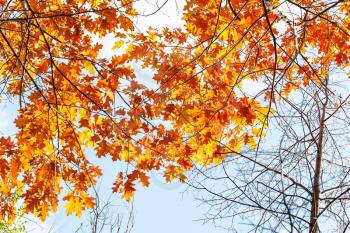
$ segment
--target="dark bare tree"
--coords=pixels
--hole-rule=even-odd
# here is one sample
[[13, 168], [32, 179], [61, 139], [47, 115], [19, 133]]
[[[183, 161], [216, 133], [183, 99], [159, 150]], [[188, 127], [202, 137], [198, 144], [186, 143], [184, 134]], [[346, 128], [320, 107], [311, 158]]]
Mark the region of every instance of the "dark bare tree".
[[[297, 90], [288, 99], [282, 96], [276, 96], [279, 100], [273, 103], [274, 114], [269, 118], [269, 125], [266, 137], [261, 139], [256, 150], [247, 149], [239, 152], [227, 148], [230, 155], [222, 164], [208, 168], [197, 168], [189, 184], [198, 191], [198, 199], [209, 207], [204, 219], [226, 227], [234, 232], [307, 232], [313, 233], [320, 232], [350, 232], [349, 204], [350, 192], [350, 120], [350, 97], [349, 92], [350, 84], [342, 71], [330, 69], [325, 78], [308, 86]], [[228, 221], [232, 223], [229, 228]]]
[[[121, 207], [112, 204], [111, 197], [106, 200], [101, 200], [100, 198], [96, 198], [96, 204], [92, 210], [91, 209], [89, 220], [86, 222], [81, 224], [77, 230], [75, 230], [75, 233], [132, 233], [134, 226], [134, 213], [132, 204], [131, 209], [125, 208], [119, 208]], [[126, 213], [120, 213], [115, 210], [127, 209]]]

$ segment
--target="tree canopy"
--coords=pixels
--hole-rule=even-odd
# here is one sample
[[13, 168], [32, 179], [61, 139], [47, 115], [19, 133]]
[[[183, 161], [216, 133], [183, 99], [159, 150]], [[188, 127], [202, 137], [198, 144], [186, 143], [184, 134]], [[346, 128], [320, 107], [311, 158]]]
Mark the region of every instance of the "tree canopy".
[[[116, 180], [112, 189], [128, 200], [133, 196], [136, 182], [149, 186], [149, 171], [161, 170], [167, 181], [186, 179], [186, 172], [197, 166], [206, 166], [221, 163], [227, 156], [238, 153], [244, 148], [259, 149], [259, 143], [269, 123], [269, 117], [274, 114], [273, 103], [288, 97], [291, 92], [313, 84], [323, 85], [322, 80], [333, 70], [349, 71], [349, 57], [350, 5], [348, 1], [270, 0], [187, 0], [183, 9], [183, 25], [161, 29], [153, 27], [141, 32], [135, 28], [136, 17], [146, 17], [132, 0], [81, 0], [77, 1], [67, 0], [0, 0], [0, 81], [2, 96], [17, 104], [18, 114], [14, 123], [18, 129], [15, 135], [0, 137], [0, 219], [11, 222], [16, 215], [16, 199], [10, 197], [14, 192], [23, 199], [26, 212], [34, 214], [44, 220], [50, 212], [57, 210], [59, 195], [63, 195], [68, 214], [81, 215], [82, 211], [94, 206], [94, 198], [88, 195], [88, 191], [102, 174], [101, 169], [90, 161], [92, 149], [98, 157], [109, 157], [116, 162], [121, 161], [129, 164], [127, 171], [115, 171]], [[115, 40], [112, 58], [103, 58], [102, 46], [97, 40], [112, 35]], [[144, 85], [140, 76], [136, 75], [135, 66], [151, 69], [154, 85]], [[253, 96], [247, 94], [249, 88], [260, 90]], [[65, 193], [64, 185], [70, 190]]]

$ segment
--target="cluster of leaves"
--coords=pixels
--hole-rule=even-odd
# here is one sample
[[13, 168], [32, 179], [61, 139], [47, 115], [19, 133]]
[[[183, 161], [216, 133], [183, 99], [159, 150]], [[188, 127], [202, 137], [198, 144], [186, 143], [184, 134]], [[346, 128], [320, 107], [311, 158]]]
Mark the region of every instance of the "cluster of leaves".
[[[1, 166], [0, 177], [0, 219], [11, 219], [16, 215], [15, 206], [16, 202], [7, 198], [14, 192], [20, 193], [25, 205], [25, 211], [33, 213], [44, 220], [49, 212], [56, 210], [63, 181], [71, 186], [71, 190], [64, 198], [66, 202], [79, 207], [68, 207], [68, 213], [74, 212], [79, 216], [82, 209], [93, 206], [93, 198], [88, 196], [87, 191], [101, 174], [100, 168], [89, 163], [84, 150], [88, 146], [96, 148], [99, 156], [111, 152], [115, 161], [118, 157], [118, 147], [125, 145], [125, 141], [131, 140], [132, 133], [128, 133], [132, 121], [119, 119], [113, 108], [114, 94], [120, 89], [119, 84], [122, 79], [128, 80], [134, 78], [131, 67], [121, 65], [118, 56], [110, 60], [98, 58], [102, 45], [93, 41], [93, 36], [102, 37], [110, 33], [119, 38], [126, 37], [126, 32], [134, 30], [134, 26], [126, 14], [134, 14], [129, 1], [120, 1], [117, 6], [113, 1], [62, 1], [58, 0], [48, 1], [0, 1], [1, 17], [0, 39], [1, 55], [0, 63], [1, 83], [4, 93], [15, 98], [19, 105], [18, 115], [15, 121], [18, 131], [14, 137], [4, 137], [0, 139], [0, 161]], [[105, 148], [107, 138], [114, 138], [117, 142], [109, 148]]]
[[[27, 224], [28, 223], [24, 220], [25, 212], [22, 206], [16, 210], [16, 216], [13, 217], [15, 218], [9, 219], [2, 219], [0, 223], [0, 232], [7, 233], [23, 233], [27, 232], [26, 226]], [[7, 198], [11, 198], [17, 201], [21, 200], [19, 195], [15, 193], [10, 197], [10, 196]]]
[[[50, 211], [56, 210], [63, 182], [69, 186], [70, 191], [64, 195], [68, 214], [75, 213], [79, 216], [84, 209], [93, 207], [95, 201], [88, 194], [88, 190], [103, 173], [99, 167], [91, 163], [86, 152], [88, 148], [93, 149], [98, 157], [109, 157], [114, 161], [123, 161], [132, 165], [127, 172], [116, 172], [117, 177], [112, 190], [121, 193], [127, 201], [133, 196], [136, 181], [147, 187], [149, 183], [148, 171], [163, 170], [166, 180], [185, 179], [185, 173], [196, 165], [205, 166], [222, 162], [227, 155], [239, 151], [244, 147], [256, 148], [268, 124], [268, 116], [272, 114], [271, 103], [310, 82], [318, 83], [331, 63], [341, 68], [347, 67], [350, 46], [346, 40], [350, 26], [349, 3], [340, 1], [333, 3], [321, 1], [316, 4], [308, 0], [283, 2], [254, 0], [248, 1], [200, 0], [186, 1], [183, 17], [185, 27], [157, 29], [151, 28], [145, 33], [136, 32], [133, 21], [138, 14], [131, 0], [112, 1], [102, 0], [61, 1], [17, 0], [7, 1], [1, 0], [0, 53], [0, 73], [3, 92], [15, 99], [19, 104], [18, 116], [15, 121], [18, 131], [13, 137], [0, 138], [0, 219], [14, 218], [16, 202], [8, 199], [12, 192], [19, 192], [24, 201], [26, 212], [30, 212], [44, 220]], [[117, 40], [114, 48], [118, 52], [111, 59], [101, 58], [102, 45], [94, 42], [93, 37], [101, 38], [111, 33]], [[132, 66], [135, 62], [154, 71], [153, 79], [157, 84], [157, 89], [140, 84], [142, 77], [136, 77]], [[258, 95], [250, 96], [245, 92], [244, 85], [258, 82], [266, 84]], [[287, 3], [303, 12], [300, 16], [284, 15], [282, 11]]]

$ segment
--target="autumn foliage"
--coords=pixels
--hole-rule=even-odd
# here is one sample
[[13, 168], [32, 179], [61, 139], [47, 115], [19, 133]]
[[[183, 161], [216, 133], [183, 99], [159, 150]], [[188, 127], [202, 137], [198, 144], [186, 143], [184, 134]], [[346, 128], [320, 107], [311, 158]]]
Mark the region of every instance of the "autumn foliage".
[[[319, 83], [330, 68], [347, 69], [350, 51], [349, 36], [350, 25], [349, 2], [343, 1], [286, 1], [239, 0], [235, 1], [211, 0], [186, 1], [183, 11], [183, 26], [162, 29], [150, 28], [145, 32], [138, 32], [133, 25], [138, 14], [132, 0], [111, 1], [105, 0], [47, 0], [18, 0], [8, 1], [0, 0], [0, 67], [2, 92], [18, 104], [18, 114], [14, 123], [18, 130], [15, 135], [0, 138], [0, 219], [11, 222], [16, 212], [16, 200], [11, 198], [11, 194], [18, 193], [24, 201], [26, 212], [34, 214], [44, 220], [50, 212], [57, 209], [60, 194], [64, 196], [68, 214], [74, 213], [79, 216], [84, 209], [93, 207], [94, 199], [88, 195], [88, 191], [102, 174], [101, 169], [90, 162], [92, 148], [98, 157], [107, 157], [116, 162], [121, 161], [131, 165], [128, 171], [115, 171], [116, 176], [113, 191], [122, 194], [127, 201], [133, 196], [136, 182], [149, 186], [149, 171], [154, 170], [162, 171], [166, 180], [186, 180], [186, 174], [194, 165], [205, 166], [222, 162], [225, 157], [248, 147], [252, 149], [256, 148], [268, 124], [268, 117], [273, 114], [272, 103], [288, 96], [290, 92], [310, 83]], [[103, 58], [102, 46], [97, 40], [111, 34], [115, 38], [114, 55], [110, 58]], [[136, 65], [151, 69], [155, 86], [142, 84], [143, 77], [136, 76], [134, 69]], [[246, 90], [255, 86], [263, 87], [257, 96], [247, 95]], [[69, 193], [61, 193], [68, 184]], [[287, 10], [302, 12], [295, 15]]]

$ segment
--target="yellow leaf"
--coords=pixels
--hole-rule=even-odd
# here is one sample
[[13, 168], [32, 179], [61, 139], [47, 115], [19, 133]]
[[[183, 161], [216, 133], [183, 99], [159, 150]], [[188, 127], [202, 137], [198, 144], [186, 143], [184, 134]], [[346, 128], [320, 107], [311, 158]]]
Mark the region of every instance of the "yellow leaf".
[[114, 47], [113, 45], [112, 50], [121, 48], [124, 44], [126, 42], [122, 41], [117, 41], [116, 43], [115, 41]]
[[90, 74], [95, 74], [95, 68], [91, 62], [88, 61], [84, 63], [84, 68], [88, 71], [89, 71]]

